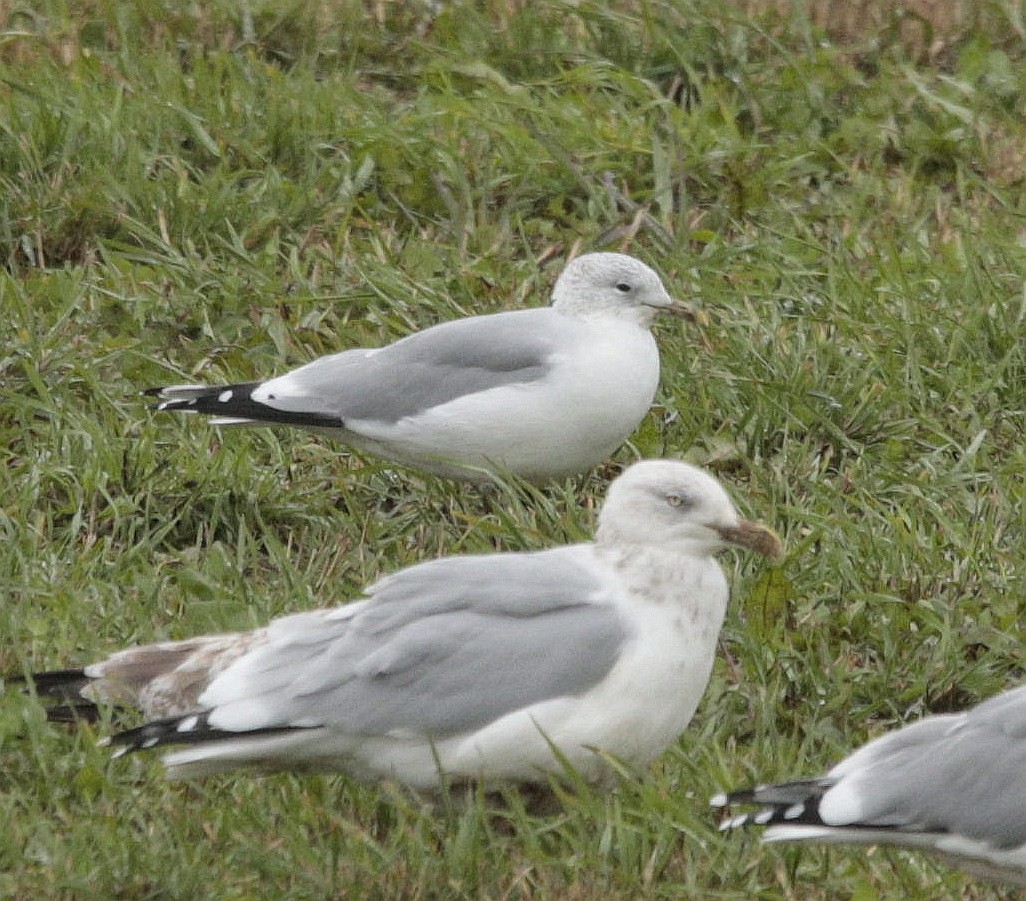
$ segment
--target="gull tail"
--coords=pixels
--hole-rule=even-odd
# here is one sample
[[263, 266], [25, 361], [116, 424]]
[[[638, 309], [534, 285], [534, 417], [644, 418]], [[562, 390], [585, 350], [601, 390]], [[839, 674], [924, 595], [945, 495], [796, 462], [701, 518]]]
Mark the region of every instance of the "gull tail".
[[173, 411], [213, 415], [212, 424], [220, 426], [232, 426], [278, 424], [315, 428], [341, 428], [343, 424], [340, 416], [273, 406], [253, 397], [254, 393], [266, 383], [258, 381], [221, 386], [179, 385], [150, 388], [143, 391], [142, 395], [159, 398], [152, 408], [158, 411]]

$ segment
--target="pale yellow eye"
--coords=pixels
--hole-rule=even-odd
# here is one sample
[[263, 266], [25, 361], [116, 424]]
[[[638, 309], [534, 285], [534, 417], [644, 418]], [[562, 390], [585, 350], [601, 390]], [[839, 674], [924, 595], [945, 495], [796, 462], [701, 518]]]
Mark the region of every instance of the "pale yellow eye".
[[684, 505], [684, 498], [678, 495], [671, 494], [667, 496], [666, 500], [671, 507], [678, 508]]

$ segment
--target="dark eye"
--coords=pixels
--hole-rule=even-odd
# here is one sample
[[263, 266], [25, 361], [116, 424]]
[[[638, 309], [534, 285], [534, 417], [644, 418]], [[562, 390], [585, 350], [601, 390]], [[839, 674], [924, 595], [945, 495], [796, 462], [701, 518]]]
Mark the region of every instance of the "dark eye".
[[633, 287], [628, 283], [624, 282], [620, 282], [615, 285], [616, 289], [622, 293], [630, 293]]

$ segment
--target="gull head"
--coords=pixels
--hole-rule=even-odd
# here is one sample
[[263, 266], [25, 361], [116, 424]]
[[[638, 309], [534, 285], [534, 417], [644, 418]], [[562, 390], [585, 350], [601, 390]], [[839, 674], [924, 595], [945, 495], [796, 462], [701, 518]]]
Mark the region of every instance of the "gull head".
[[553, 290], [553, 307], [562, 312], [584, 317], [599, 316], [629, 319], [647, 328], [658, 313], [669, 312], [694, 320], [696, 313], [687, 305], [669, 296], [657, 272], [634, 257], [625, 254], [604, 252], [585, 254], [571, 261], [558, 278]]
[[772, 559], [779, 559], [783, 550], [780, 539], [768, 526], [741, 518], [722, 485], [708, 472], [684, 462], [662, 460], [637, 462], [611, 483], [599, 517], [597, 539], [598, 543], [657, 544], [669, 548], [684, 547], [697, 554], [710, 555], [725, 547], [733, 545], [749, 548]]

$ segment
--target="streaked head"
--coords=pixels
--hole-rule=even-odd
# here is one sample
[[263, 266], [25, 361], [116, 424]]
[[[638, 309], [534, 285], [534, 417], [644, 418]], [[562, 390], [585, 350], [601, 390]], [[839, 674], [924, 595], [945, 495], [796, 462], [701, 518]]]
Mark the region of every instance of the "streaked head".
[[670, 312], [693, 320], [696, 316], [691, 308], [669, 296], [657, 272], [637, 259], [626, 254], [602, 252], [586, 254], [571, 261], [558, 278], [553, 290], [553, 306], [560, 311], [582, 316], [602, 316], [615, 315], [631, 319], [647, 327], [660, 312]]
[[782, 544], [774, 532], [763, 524], [741, 518], [723, 487], [710, 473], [687, 463], [665, 460], [649, 460], [634, 464], [610, 485], [599, 519], [596, 541], [689, 546], [694, 552], [711, 554], [729, 545], [746, 547], [774, 559], [782, 555]]

